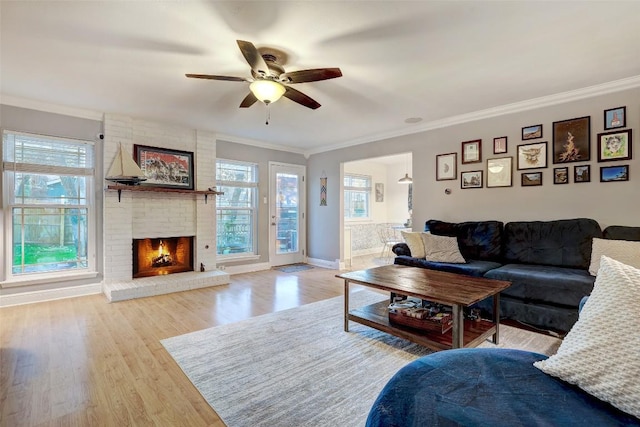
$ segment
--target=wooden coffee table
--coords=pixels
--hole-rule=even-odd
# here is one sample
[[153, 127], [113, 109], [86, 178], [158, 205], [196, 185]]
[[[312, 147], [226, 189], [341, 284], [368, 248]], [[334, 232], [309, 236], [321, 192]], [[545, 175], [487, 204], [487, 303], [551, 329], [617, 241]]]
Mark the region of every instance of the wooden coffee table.
[[[510, 286], [511, 282], [483, 278], [400, 265], [388, 265], [379, 267], [336, 275], [336, 277], [344, 279], [345, 286], [344, 315], [344, 330], [348, 332], [350, 320], [411, 341], [435, 350], [468, 347], [475, 347], [491, 336], [494, 343], [499, 342], [499, 293]], [[350, 283], [352, 283], [452, 306], [453, 326], [448, 332], [442, 333], [420, 330], [390, 323], [388, 313], [389, 300], [351, 310], [349, 306]], [[463, 309], [493, 295], [493, 321], [482, 319], [478, 321], [465, 320]]]

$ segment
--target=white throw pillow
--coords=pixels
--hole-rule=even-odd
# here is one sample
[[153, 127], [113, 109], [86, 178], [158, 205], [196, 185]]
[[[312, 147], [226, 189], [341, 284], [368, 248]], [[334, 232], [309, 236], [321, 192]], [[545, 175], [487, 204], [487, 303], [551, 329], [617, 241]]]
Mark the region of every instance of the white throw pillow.
[[535, 362], [535, 366], [544, 372], [577, 386], [599, 399], [607, 402], [628, 413], [640, 418], [640, 314], [640, 270], [603, 255], [592, 293], [581, 311], [579, 319], [566, 336], [556, 354], [543, 361]]
[[601, 256], [604, 255], [623, 263], [640, 269], [640, 241], [633, 241], [617, 240], [593, 238], [592, 243], [592, 250], [589, 271], [591, 275], [595, 276], [599, 268]]
[[466, 261], [462, 255], [461, 255], [456, 237], [442, 236], [424, 233], [423, 232], [422, 237], [424, 244], [425, 257], [426, 261], [452, 263], [465, 263]]
[[411, 252], [411, 257], [421, 258], [425, 258], [425, 253], [424, 244], [421, 235], [424, 233], [416, 232], [410, 232], [402, 231], [401, 233], [403, 237]]

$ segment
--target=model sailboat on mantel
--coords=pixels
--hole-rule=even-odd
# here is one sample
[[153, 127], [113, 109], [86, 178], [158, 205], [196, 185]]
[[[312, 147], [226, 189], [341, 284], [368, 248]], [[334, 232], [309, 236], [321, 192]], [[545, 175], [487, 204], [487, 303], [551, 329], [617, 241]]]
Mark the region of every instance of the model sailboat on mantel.
[[141, 182], [147, 180], [143, 172], [133, 159], [131, 155], [124, 151], [121, 143], [119, 149], [119, 150], [111, 166], [105, 179], [119, 184], [130, 185], [137, 185]]

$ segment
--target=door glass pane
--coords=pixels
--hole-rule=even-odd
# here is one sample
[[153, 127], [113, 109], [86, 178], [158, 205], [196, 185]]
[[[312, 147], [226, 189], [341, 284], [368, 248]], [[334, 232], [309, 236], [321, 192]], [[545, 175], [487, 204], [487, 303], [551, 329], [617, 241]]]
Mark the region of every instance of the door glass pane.
[[277, 191], [276, 210], [276, 253], [280, 254], [298, 252], [299, 240], [299, 178], [297, 174], [281, 173], [277, 173], [276, 178]]

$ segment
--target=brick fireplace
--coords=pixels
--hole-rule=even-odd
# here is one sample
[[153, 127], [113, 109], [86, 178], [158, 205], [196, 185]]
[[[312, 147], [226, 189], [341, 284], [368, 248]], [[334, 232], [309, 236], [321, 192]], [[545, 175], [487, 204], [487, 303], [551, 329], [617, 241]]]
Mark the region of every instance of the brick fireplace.
[[[229, 283], [229, 274], [216, 270], [215, 198], [210, 196], [206, 202], [203, 195], [163, 192], [143, 192], [123, 191], [120, 195], [115, 191], [104, 191], [104, 271], [103, 290], [109, 300], [114, 301], [168, 293]], [[215, 133], [195, 130], [118, 115], [105, 114], [104, 171], [108, 170], [121, 143], [125, 151], [132, 153], [134, 144], [194, 152], [196, 190], [204, 190], [215, 185]], [[176, 237], [189, 237], [191, 250], [190, 261], [184, 261], [181, 255], [173, 254], [174, 258], [180, 258], [180, 264], [188, 264], [188, 271], [175, 272], [167, 265], [155, 267], [159, 275], [134, 273], [134, 241], [149, 239], [151, 247], [158, 249], [160, 240], [164, 243]], [[204, 271], [199, 271], [202, 263]]]

